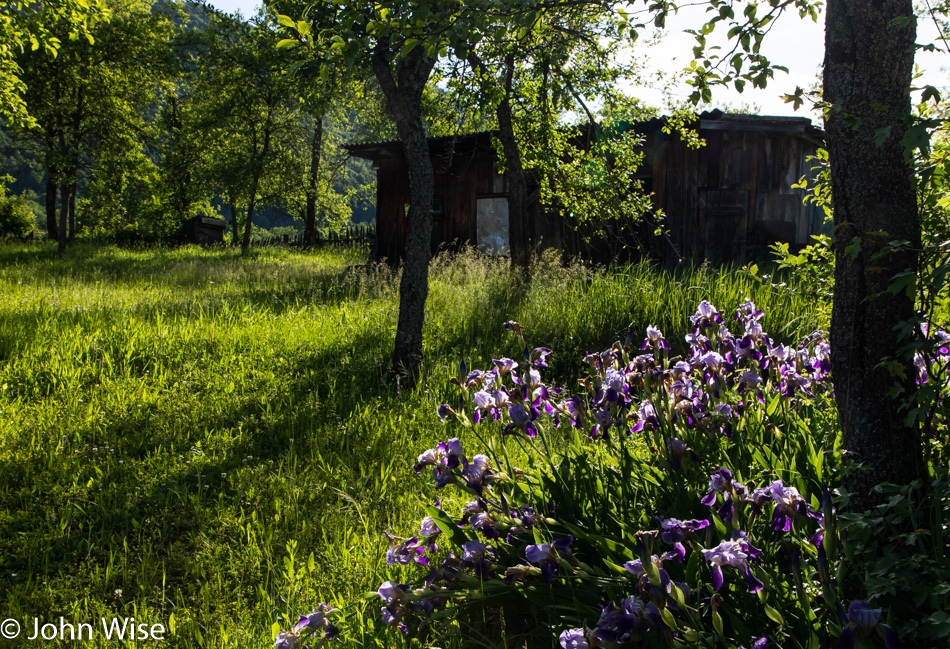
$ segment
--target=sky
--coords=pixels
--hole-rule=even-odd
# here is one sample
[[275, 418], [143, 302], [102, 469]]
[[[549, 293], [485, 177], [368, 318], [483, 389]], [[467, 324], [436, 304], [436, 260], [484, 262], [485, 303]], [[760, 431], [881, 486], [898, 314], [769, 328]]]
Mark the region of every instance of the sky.
[[[824, 53], [824, 29], [822, 16], [815, 22], [791, 14], [782, 17], [764, 40], [762, 51], [774, 64], [788, 67], [788, 74], [778, 71], [765, 89], [752, 89], [750, 83], [741, 94], [731, 88], [716, 88], [713, 93], [713, 105], [735, 109], [741, 106], [753, 107], [760, 114], [808, 117], [817, 122], [819, 117], [805, 106], [796, 111], [781, 99], [782, 95], [794, 93], [797, 86], [807, 90], [818, 81]], [[647, 48], [637, 48], [636, 55], [644, 64], [645, 76], [652, 78], [659, 72], [672, 80], [693, 58], [694, 37], [682, 30], [696, 27], [704, 22], [705, 12], [703, 6], [682, 7], [679, 13], [668, 20], [665, 31], [657, 44]], [[916, 63], [924, 74], [914, 83], [918, 86], [933, 85], [942, 91], [950, 88], [950, 74], [947, 70], [950, 60], [945, 54], [918, 52]], [[660, 88], [628, 88], [629, 92], [650, 105], [663, 108], [667, 99], [680, 103], [688, 98], [692, 88], [681, 81], [674, 84], [667, 97]], [[209, 0], [217, 9], [229, 12], [240, 11], [245, 17], [255, 15], [260, 4], [257, 0]], [[940, 36], [931, 20], [920, 20], [917, 43], [936, 42]], [[650, 40], [651, 34], [643, 33], [640, 40]], [[716, 33], [724, 35], [726, 29], [721, 25]], [[725, 44], [723, 35], [719, 41], [710, 41]]]

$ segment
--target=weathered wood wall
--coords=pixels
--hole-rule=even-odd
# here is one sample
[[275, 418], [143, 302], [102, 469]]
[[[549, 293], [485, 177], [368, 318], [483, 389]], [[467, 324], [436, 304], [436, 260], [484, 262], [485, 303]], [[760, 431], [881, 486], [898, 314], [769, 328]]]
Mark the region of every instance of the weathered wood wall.
[[[809, 158], [818, 148], [821, 134], [807, 119], [730, 115], [715, 111], [703, 114], [695, 125], [706, 145], [696, 150], [676, 135], [662, 132], [663, 119], [631, 125], [645, 137], [643, 167], [635, 174], [647, 192], [653, 192], [654, 205], [665, 213], [666, 240], [653, 242], [653, 253], [666, 260], [707, 260], [714, 264], [743, 263], [752, 256], [766, 253], [768, 244], [778, 241], [797, 247], [809, 244], [811, 235], [824, 231], [821, 209], [802, 203], [803, 191], [791, 187], [810, 172]], [[486, 242], [479, 232], [479, 200], [507, 198], [504, 180], [497, 170], [497, 159], [488, 133], [429, 140], [435, 174], [432, 251]], [[529, 180], [529, 237], [536, 247], [558, 247], [567, 254], [605, 262], [622, 253], [630, 255], [629, 242], [648, 238], [643, 234], [651, 229], [634, 224], [607, 224], [608, 232], [595, 233], [592, 228], [537, 204], [537, 181]], [[408, 176], [398, 141], [347, 146], [352, 154], [373, 160], [378, 170], [377, 241], [374, 257], [396, 263], [404, 256], [407, 238]], [[496, 221], [504, 217], [496, 202], [492, 207]], [[507, 237], [503, 232], [495, 240]]]

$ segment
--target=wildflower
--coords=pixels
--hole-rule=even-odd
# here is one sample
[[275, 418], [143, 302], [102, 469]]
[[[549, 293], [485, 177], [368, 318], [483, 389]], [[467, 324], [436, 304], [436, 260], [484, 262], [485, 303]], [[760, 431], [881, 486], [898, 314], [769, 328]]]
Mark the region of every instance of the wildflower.
[[537, 367], [547, 368], [548, 366], [546, 360], [547, 356], [551, 354], [552, 350], [548, 348], [540, 347], [542, 348], [536, 348], [532, 350], [529, 356], [529, 362]]
[[439, 535], [441, 533], [441, 529], [437, 525], [431, 516], [425, 516], [420, 524], [420, 528], [418, 534], [421, 538], [426, 538]]
[[512, 359], [504, 357], [500, 359], [493, 359], [492, 362], [495, 365], [500, 376], [503, 376], [514, 369], [518, 367], [518, 363]]
[[559, 642], [562, 649], [589, 649], [589, 644], [584, 629], [578, 628], [562, 631], [559, 637]]
[[696, 313], [690, 317], [691, 322], [696, 326], [696, 332], [701, 330], [713, 327], [715, 325], [721, 325], [723, 322], [722, 318], [718, 311], [710, 302], [703, 300], [698, 306]]
[[493, 540], [499, 538], [499, 534], [494, 526], [492, 517], [486, 512], [478, 512], [471, 516], [471, 526], [473, 530], [481, 532], [487, 539]]
[[735, 505], [751, 500], [748, 489], [745, 485], [733, 479], [733, 474], [729, 469], [721, 468], [713, 473], [710, 478], [710, 491], [701, 499], [701, 503], [707, 506], [713, 506], [716, 502], [716, 493], [723, 493], [723, 504], [718, 511], [724, 522], [731, 521], [735, 513]]
[[463, 565], [467, 565], [473, 567], [477, 576], [483, 578], [487, 576], [491, 565], [486, 556], [492, 551], [488, 546], [478, 541], [469, 541], [462, 545], [463, 553], [461, 561]]
[[540, 565], [542, 574], [546, 582], [550, 584], [557, 569], [557, 558], [573, 559], [573, 555], [571, 551], [570, 546], [573, 541], [573, 536], [568, 537], [554, 541], [552, 544], [545, 543], [527, 546], [525, 553], [526, 558], [528, 562]]
[[777, 480], [768, 486], [754, 490], [752, 497], [754, 503], [759, 506], [769, 501], [775, 502], [771, 523], [774, 530], [787, 532], [791, 530], [793, 517], [808, 517], [819, 520], [820, 515], [812, 509], [795, 487], [785, 487], [782, 480]]
[[480, 495], [483, 489], [485, 479], [492, 476], [492, 473], [489, 466], [489, 460], [487, 456], [480, 454], [474, 456], [471, 463], [466, 462], [462, 472], [462, 477], [465, 479], [466, 485]]
[[677, 438], [674, 438], [668, 442], [670, 452], [671, 462], [674, 470], [682, 470], [682, 460], [687, 457], [696, 462], [700, 461], [695, 452], [690, 448], [681, 440]]
[[651, 324], [646, 330], [647, 337], [639, 349], [644, 350], [647, 350], [651, 345], [663, 350], [669, 350], [671, 349], [664, 337], [661, 330]]
[[882, 635], [887, 649], [895, 649], [901, 646], [895, 632], [889, 626], [880, 623], [881, 609], [872, 609], [866, 602], [855, 600], [850, 603], [846, 614], [837, 604], [838, 613], [843, 627], [841, 635], [835, 649], [852, 649], [855, 645], [855, 638], [862, 640], [877, 628]]
[[503, 323], [503, 327], [517, 336], [521, 337], [523, 334], [523, 326], [515, 321], [510, 321]]
[[702, 550], [705, 559], [711, 564], [712, 582], [714, 590], [719, 590], [723, 584], [722, 566], [735, 567], [746, 580], [750, 588], [750, 592], [754, 593], [762, 589], [763, 584], [751, 571], [748, 561], [757, 557], [762, 552], [748, 543], [745, 533], [737, 530], [733, 534], [733, 538], [722, 542], [715, 548], [708, 550]]
[[[393, 544], [387, 549], [386, 560], [387, 565], [407, 565], [414, 561], [424, 564], [428, 564], [428, 560], [424, 557], [425, 548], [420, 545], [418, 537], [413, 537], [397, 544]], [[398, 539], [387, 534], [386, 536], [392, 541]]]
[[511, 433], [518, 429], [528, 436], [533, 437], [538, 433], [533, 421], [537, 418], [538, 414], [534, 408], [527, 409], [520, 403], [513, 403], [509, 405], [509, 415], [511, 422], [504, 430], [505, 435]]
[[407, 612], [409, 605], [406, 595], [409, 589], [408, 586], [390, 581], [386, 581], [378, 589], [378, 594], [385, 604], [381, 609], [383, 622], [389, 625], [398, 627], [404, 634], [408, 634], [408, 630], [406, 626], [402, 621], [403, 615]]
[[611, 644], [624, 644], [630, 639], [631, 635], [647, 625], [660, 623], [661, 619], [658, 611], [652, 602], [646, 604], [634, 595], [623, 600], [618, 607], [615, 602], [610, 602], [602, 611], [600, 618], [591, 634], [596, 640]]
[[691, 533], [706, 528], [709, 524], [709, 520], [687, 520], [683, 521], [673, 518], [660, 519], [660, 526], [661, 530], [660, 537], [666, 543], [674, 546], [676, 553], [674, 557], [680, 563], [685, 557], [685, 548], [682, 543], [688, 538]]
[[440, 419], [440, 421], [444, 423], [449, 416], [456, 414], [454, 410], [447, 404], [440, 404], [437, 409], [437, 414]]

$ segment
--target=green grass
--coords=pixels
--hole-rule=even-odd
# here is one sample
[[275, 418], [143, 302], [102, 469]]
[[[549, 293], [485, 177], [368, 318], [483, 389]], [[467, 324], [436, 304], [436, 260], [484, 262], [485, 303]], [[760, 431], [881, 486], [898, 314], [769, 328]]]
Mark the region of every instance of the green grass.
[[[610, 272], [541, 261], [529, 287], [510, 280], [505, 263], [466, 254], [433, 262], [425, 337], [425, 377], [412, 390], [385, 383], [396, 323], [398, 275], [385, 268], [364, 268], [360, 252], [324, 250], [310, 255], [272, 248], [243, 257], [231, 251], [192, 248], [145, 250], [76, 246], [62, 262], [47, 245], [0, 246], [0, 618], [88, 621], [115, 616], [174, 625], [168, 647], [260, 647], [272, 644], [274, 629], [320, 601], [339, 606], [354, 602], [387, 578], [384, 531], [412, 532], [431, 489], [410, 467], [417, 454], [444, 437], [434, 408], [459, 399], [447, 381], [464, 357], [470, 367], [483, 367], [502, 354], [521, 359], [515, 342], [500, 325], [511, 318], [525, 325], [528, 343], [555, 349], [551, 372], [565, 386], [574, 378], [583, 353], [623, 339], [631, 322], [640, 336], [648, 324], [655, 324], [682, 347], [686, 322], [702, 298], [728, 312], [747, 296], [766, 310], [765, 330], [786, 338], [821, 327], [811, 302], [741, 271], [695, 270], [672, 276], [641, 264]], [[362, 637], [348, 639], [344, 646], [393, 646], [400, 641], [371, 618], [376, 605], [368, 601]], [[108, 646], [102, 635], [88, 646]]]

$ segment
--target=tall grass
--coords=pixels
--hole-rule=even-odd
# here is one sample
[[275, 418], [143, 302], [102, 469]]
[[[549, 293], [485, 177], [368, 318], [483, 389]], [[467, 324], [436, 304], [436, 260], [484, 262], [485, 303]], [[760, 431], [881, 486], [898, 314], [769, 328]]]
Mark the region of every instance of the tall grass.
[[[462, 359], [478, 368], [505, 354], [520, 360], [520, 351], [500, 325], [511, 318], [524, 324], [530, 344], [554, 348], [552, 372], [565, 385], [573, 377], [583, 352], [624, 338], [631, 324], [639, 336], [648, 324], [658, 325], [670, 339], [682, 341], [685, 320], [702, 298], [728, 309], [748, 296], [767, 312], [765, 328], [790, 338], [821, 326], [806, 299], [740, 271], [717, 272], [706, 267], [670, 275], [644, 264], [608, 271], [541, 260], [529, 285], [510, 278], [505, 262], [465, 253], [433, 261], [425, 337], [425, 376], [411, 389], [385, 382], [396, 324], [398, 273], [368, 266], [355, 252], [326, 250], [310, 254], [271, 249], [243, 257], [231, 251], [191, 248], [144, 250], [76, 246], [64, 262], [42, 245], [0, 246], [0, 618], [84, 621], [126, 616], [171, 627], [169, 647], [261, 647], [272, 642], [275, 627], [318, 602], [348, 604], [386, 579], [384, 531], [409, 531], [421, 516], [418, 497], [430, 488], [410, 468], [416, 454], [443, 437], [434, 407], [457, 398], [447, 382]], [[372, 620], [374, 605], [368, 602], [364, 636], [351, 640], [356, 646], [392, 647], [393, 637]], [[83, 646], [108, 646], [101, 635]]]

